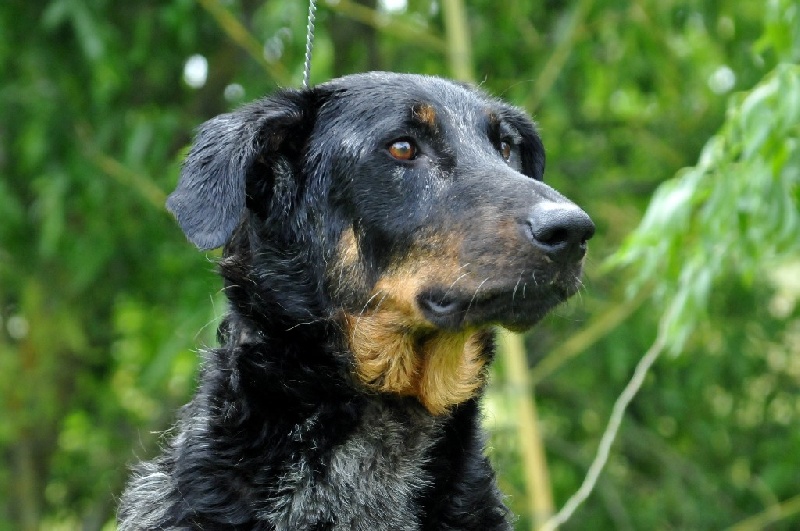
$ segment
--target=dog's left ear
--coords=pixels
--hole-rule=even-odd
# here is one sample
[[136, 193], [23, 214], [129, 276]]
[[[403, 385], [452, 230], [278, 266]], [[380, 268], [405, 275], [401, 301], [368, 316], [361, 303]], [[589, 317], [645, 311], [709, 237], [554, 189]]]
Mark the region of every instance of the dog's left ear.
[[527, 115], [521, 110], [514, 107], [506, 107], [504, 118], [518, 131], [522, 138], [521, 151], [522, 173], [537, 180], [542, 180], [545, 167], [545, 150], [541, 139], [538, 133], [535, 125]]
[[305, 141], [299, 137], [308, 136], [315, 113], [316, 103], [313, 91], [284, 90], [270, 97], [253, 102], [231, 113], [220, 115], [202, 124], [182, 168], [178, 185], [167, 201], [167, 208], [175, 217], [189, 240], [202, 250], [218, 248], [227, 242], [242, 216], [246, 202], [246, 181], [248, 173], [256, 163], [267, 163], [276, 156], [289, 138], [294, 143]]

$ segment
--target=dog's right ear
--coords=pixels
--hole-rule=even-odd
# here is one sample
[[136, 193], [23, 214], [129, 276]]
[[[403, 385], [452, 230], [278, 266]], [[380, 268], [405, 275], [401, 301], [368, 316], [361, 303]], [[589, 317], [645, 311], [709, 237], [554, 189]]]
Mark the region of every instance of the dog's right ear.
[[240, 220], [246, 204], [246, 180], [248, 173], [257, 162], [266, 163], [280, 151], [288, 136], [296, 143], [310, 131], [317, 104], [313, 89], [309, 91], [285, 90], [270, 97], [253, 102], [231, 113], [221, 115], [202, 124], [182, 168], [178, 185], [167, 201], [167, 208], [175, 217], [189, 240], [202, 250], [217, 248], [226, 243]]

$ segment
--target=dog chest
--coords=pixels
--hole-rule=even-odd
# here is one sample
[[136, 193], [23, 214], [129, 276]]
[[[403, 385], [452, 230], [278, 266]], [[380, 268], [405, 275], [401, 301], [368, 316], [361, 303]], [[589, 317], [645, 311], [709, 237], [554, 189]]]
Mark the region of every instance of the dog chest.
[[349, 438], [332, 451], [321, 475], [315, 470], [307, 458], [302, 456], [288, 467], [287, 472], [281, 477], [278, 490], [281, 494], [275, 501], [268, 517], [279, 530], [304, 529], [366, 530], [384, 529], [409, 530], [419, 529], [419, 509], [418, 498], [429, 482], [424, 469], [429, 457], [429, 450], [436, 441], [439, 428], [433, 417], [407, 407], [373, 402], [365, 411], [362, 421]]

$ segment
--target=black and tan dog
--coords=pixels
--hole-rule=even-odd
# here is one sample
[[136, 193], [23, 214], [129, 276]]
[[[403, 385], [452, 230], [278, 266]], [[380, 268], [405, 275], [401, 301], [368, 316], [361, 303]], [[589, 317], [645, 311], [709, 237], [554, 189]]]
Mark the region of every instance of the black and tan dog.
[[120, 502], [119, 521], [121, 529], [396, 530], [510, 529], [509, 516], [484, 451], [478, 403], [493, 355], [493, 325], [524, 331], [578, 289], [586, 243], [595, 229], [587, 214], [542, 182], [545, 159], [542, 143], [531, 121], [520, 111], [471, 88], [438, 78], [373, 72], [341, 78], [306, 91], [286, 90], [203, 124], [168, 203], [188, 238], [203, 250], [225, 246], [220, 266], [231, 308], [219, 331], [220, 347], [207, 354], [196, 396], [183, 410], [174, 436], [161, 457], [139, 466]]

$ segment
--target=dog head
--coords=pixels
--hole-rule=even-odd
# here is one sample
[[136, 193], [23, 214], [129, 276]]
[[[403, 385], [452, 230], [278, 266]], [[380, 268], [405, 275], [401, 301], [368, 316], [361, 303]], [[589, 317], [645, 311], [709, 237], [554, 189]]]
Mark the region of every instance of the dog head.
[[207, 122], [200, 129], [168, 205], [190, 240], [203, 250], [226, 245], [226, 255], [238, 260], [252, 284], [248, 313], [273, 300], [283, 313], [295, 313], [287, 323], [318, 318], [340, 322], [360, 380], [379, 391], [416, 396], [433, 414], [441, 412], [473, 395], [485, 376], [487, 328], [497, 324], [513, 330], [525, 330], [578, 289], [586, 243], [595, 230], [588, 215], [542, 181], [546, 156], [535, 126], [524, 113], [473, 88], [432, 77], [383, 73], [347, 76], [305, 91], [284, 91]]

